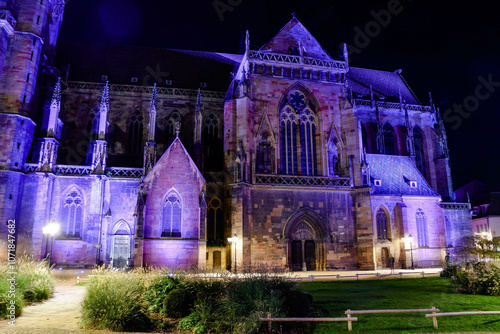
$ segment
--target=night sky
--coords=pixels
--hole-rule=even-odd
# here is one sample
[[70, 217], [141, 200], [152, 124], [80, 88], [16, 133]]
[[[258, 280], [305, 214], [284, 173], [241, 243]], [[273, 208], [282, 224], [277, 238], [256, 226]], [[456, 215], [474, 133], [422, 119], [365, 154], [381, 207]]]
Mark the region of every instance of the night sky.
[[59, 42], [75, 42], [237, 53], [241, 51], [241, 38], [246, 30], [250, 31], [251, 48], [258, 49], [278, 32], [291, 18], [291, 13], [295, 12], [297, 17], [333, 58], [340, 59], [338, 45], [345, 42], [351, 46], [350, 66], [392, 71], [403, 68], [402, 74], [422, 103], [428, 105], [429, 90], [444, 119], [449, 141], [454, 185], [455, 190], [473, 180], [500, 186], [500, 158], [497, 147], [500, 143], [500, 47], [499, 43], [500, 23], [497, 10], [492, 7], [492, 2], [459, 0], [449, 1], [402, 0], [378, 1], [309, 1], [221, 0], [195, 1], [145, 0], [67, 0], [65, 14]]

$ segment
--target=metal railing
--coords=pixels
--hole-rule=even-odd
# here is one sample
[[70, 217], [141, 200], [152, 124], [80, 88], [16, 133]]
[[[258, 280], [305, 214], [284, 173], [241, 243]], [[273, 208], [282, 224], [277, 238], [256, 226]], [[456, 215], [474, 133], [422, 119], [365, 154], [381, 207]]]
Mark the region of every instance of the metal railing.
[[255, 174], [255, 184], [278, 185], [303, 186], [324, 187], [350, 188], [350, 178], [334, 177], [306, 176], [285, 175], [265, 174]]

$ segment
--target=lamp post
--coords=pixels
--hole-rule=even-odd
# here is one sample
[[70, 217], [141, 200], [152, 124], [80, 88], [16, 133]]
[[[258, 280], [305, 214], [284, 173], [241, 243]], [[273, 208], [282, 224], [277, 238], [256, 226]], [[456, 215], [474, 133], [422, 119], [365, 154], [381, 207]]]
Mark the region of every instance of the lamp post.
[[51, 266], [51, 262], [53, 243], [54, 235], [58, 233], [59, 231], [60, 226], [54, 221], [56, 220], [52, 220], [52, 222], [44, 226], [42, 229], [43, 234], [47, 236], [47, 241], [48, 243], [48, 238], [50, 234], [51, 239], [49, 255], [48, 259], [48, 263], [49, 267]]
[[409, 245], [411, 257], [411, 267], [412, 271], [414, 268], [414, 264], [412, 250], [412, 246], [413, 238], [410, 233], [410, 235], [407, 237], [402, 238], [405, 244], [405, 249], [407, 249]]
[[237, 234], [233, 234], [235, 235], [232, 237], [227, 238], [227, 239], [230, 244], [234, 244], [234, 260], [235, 258], [234, 265], [234, 272], [237, 273], [237, 265], [236, 244], [238, 240]]

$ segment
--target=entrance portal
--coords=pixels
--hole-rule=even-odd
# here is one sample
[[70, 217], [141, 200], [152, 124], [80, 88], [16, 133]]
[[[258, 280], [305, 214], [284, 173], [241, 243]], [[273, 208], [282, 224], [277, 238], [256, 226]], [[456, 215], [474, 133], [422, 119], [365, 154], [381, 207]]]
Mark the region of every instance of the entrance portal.
[[113, 244], [112, 263], [112, 267], [123, 268], [127, 267], [130, 254], [130, 237], [128, 236], [118, 235], [113, 237]]
[[296, 271], [316, 270], [316, 243], [314, 240], [314, 231], [310, 225], [307, 222], [303, 221], [298, 224], [294, 230], [290, 244], [290, 264], [291, 270]]

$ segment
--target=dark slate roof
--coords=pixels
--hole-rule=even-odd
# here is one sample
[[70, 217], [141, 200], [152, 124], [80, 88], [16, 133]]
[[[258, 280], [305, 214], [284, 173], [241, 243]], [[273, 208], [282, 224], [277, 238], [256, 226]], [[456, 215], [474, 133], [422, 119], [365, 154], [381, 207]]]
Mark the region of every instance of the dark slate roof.
[[[413, 162], [410, 157], [406, 156], [382, 155], [378, 154], [366, 154], [366, 160], [370, 171], [373, 193], [375, 195], [399, 195], [422, 196], [439, 196], [429, 185], [420, 173]], [[381, 180], [381, 186], [377, 186], [373, 185], [375, 179]], [[413, 188], [410, 185], [410, 181], [417, 181], [417, 187]]]
[[400, 91], [404, 102], [411, 104], [421, 104], [409, 87], [399, 71], [392, 72], [362, 68], [350, 67], [347, 75], [348, 85], [354, 92], [360, 95], [364, 95], [368, 98], [370, 98], [370, 85], [372, 85], [374, 93], [390, 99], [386, 100], [395, 102], [399, 101], [399, 93]]
[[[69, 75], [69, 81], [102, 82], [101, 75], [107, 75], [110, 84], [121, 84], [145, 86], [151, 86], [155, 83], [162, 87], [167, 87], [166, 80], [172, 80], [170, 87], [196, 89], [200, 87], [200, 83], [204, 82], [207, 86], [202, 89], [225, 92], [231, 82], [231, 73], [234, 67], [234, 62], [221, 62], [222, 59], [232, 58], [221, 53], [218, 59], [197, 56], [167, 49], [144, 48], [129, 46], [113, 46], [69, 43], [62, 43], [58, 46], [56, 63], [60, 69], [70, 64]], [[131, 82], [132, 77], [138, 77], [138, 82]]]

